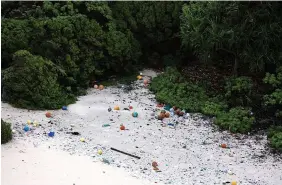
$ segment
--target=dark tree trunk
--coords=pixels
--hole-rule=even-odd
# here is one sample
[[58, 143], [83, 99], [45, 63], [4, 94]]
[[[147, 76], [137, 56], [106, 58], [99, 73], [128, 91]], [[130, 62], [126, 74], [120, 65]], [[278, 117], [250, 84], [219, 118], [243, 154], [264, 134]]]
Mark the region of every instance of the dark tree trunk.
[[233, 70], [233, 74], [236, 78], [238, 75], [238, 70], [239, 64], [237, 59], [235, 57]]

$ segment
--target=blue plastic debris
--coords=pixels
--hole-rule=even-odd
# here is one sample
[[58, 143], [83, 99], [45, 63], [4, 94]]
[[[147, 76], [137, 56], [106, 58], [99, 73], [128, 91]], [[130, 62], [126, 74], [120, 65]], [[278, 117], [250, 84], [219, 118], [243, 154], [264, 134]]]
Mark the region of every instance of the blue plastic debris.
[[30, 127], [26, 125], [23, 129], [26, 133], [27, 132], [30, 130]]
[[67, 106], [63, 106], [62, 109], [63, 110], [67, 110]]
[[170, 111], [171, 107], [170, 105], [165, 105], [164, 108], [165, 110]]
[[48, 133], [49, 138], [50, 137], [54, 137], [55, 132], [52, 131]]

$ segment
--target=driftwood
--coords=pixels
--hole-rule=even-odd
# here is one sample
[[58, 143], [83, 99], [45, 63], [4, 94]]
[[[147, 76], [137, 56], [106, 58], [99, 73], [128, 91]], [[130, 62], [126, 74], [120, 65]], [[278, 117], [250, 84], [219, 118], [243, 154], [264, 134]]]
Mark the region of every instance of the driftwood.
[[139, 159], [140, 159], [142, 158], [128, 153], [127, 153], [114, 148], [111, 148], [111, 150], [113, 150], [117, 152], [119, 152], [132, 157]]

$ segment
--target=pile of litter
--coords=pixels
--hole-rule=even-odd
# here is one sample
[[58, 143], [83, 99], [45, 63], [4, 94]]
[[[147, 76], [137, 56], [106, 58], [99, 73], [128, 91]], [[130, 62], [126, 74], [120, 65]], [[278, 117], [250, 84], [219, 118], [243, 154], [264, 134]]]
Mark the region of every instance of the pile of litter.
[[36, 146], [44, 144], [48, 144], [50, 148], [67, 151], [71, 154], [90, 156], [95, 161], [101, 161], [106, 164], [126, 169], [134, 176], [151, 180], [152, 182], [178, 185], [201, 184], [218, 184], [271, 185], [282, 184], [282, 162], [267, 152], [267, 143], [266, 136], [247, 136], [238, 134], [233, 135], [225, 131], [220, 133], [212, 124], [211, 120], [205, 119], [199, 114], [191, 114], [173, 105], [165, 105], [155, 101], [154, 96], [148, 89], [153, 75], [147, 75], [148, 71], [137, 76], [137, 81], [129, 88], [124, 86], [120, 87], [105, 87], [100, 84], [95, 84], [93, 89], [89, 89], [87, 96], [79, 97], [79, 101], [75, 104], [62, 107], [62, 110], [50, 111], [31, 111], [14, 108], [2, 102], [2, 118], [13, 124], [14, 140], [27, 140]]

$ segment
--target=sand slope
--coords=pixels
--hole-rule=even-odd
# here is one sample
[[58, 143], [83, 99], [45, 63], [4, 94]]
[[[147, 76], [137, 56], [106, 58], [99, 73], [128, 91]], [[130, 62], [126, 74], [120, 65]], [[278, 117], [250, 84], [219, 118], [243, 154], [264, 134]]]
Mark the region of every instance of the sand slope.
[[[59, 110], [51, 111], [54, 117], [50, 119], [45, 117], [45, 111], [31, 111], [14, 108], [2, 102], [2, 118], [6, 121], [13, 123], [15, 131], [13, 143], [24, 142], [38, 149], [28, 149], [45, 153], [45, 149], [56, 151], [66, 151], [68, 154], [58, 154], [58, 158], [52, 151], [48, 156], [53, 163], [46, 162], [51, 174], [60, 168], [59, 162], [65, 161], [60, 156], [67, 159], [65, 166], [72, 165], [71, 161], [88, 160], [98, 162], [105, 158], [110, 164], [111, 168], [127, 171], [132, 176], [148, 180], [153, 183], [162, 184], [186, 185], [215, 184], [221, 185], [223, 181], [236, 181], [240, 184], [249, 185], [282, 185], [282, 164], [281, 159], [268, 153], [266, 136], [260, 136], [232, 135], [226, 131], [222, 132], [217, 130], [210, 121], [196, 114], [186, 119], [175, 117], [164, 120], [165, 123], [171, 123], [180, 122], [175, 128], [165, 127], [150, 114], [156, 113], [156, 102], [153, 95], [143, 85], [141, 80], [134, 85], [135, 89], [128, 93], [121, 88], [115, 87], [108, 87], [102, 91], [90, 88], [86, 96], [79, 97], [79, 101], [69, 107], [68, 111]], [[15, 151], [14, 156], [10, 157], [12, 149], [7, 146], [2, 146], [2, 151], [6, 156], [2, 157], [2, 178], [11, 180], [12, 184], [18, 185], [17, 181], [32, 184], [31, 177], [45, 173], [40, 170], [35, 174], [25, 174], [33, 168], [32, 163], [28, 163], [18, 171], [17, 178], [12, 177], [13, 167], [9, 168], [9, 163], [22, 165], [19, 156], [24, 154]], [[96, 175], [107, 175], [100, 173], [100, 169], [90, 177], [84, 177], [84, 174], [91, 174], [87, 168], [80, 167], [68, 168], [70, 175], [64, 179], [66, 183], [79, 183], [78, 176], [85, 180], [91, 179]], [[27, 120], [36, 120], [42, 125], [27, 133], [22, 130]], [[137, 159], [112, 151], [111, 147], [116, 148], [141, 157], [141, 159]], [[161, 172], [154, 172], [151, 165], [153, 161], [158, 162]], [[53, 184], [64, 184], [64, 180], [60, 181], [60, 176], [55, 176]], [[108, 112], [108, 107], [120, 106], [121, 110]], [[51, 130], [55, 130], [55, 138], [49, 138], [46, 134]], [[223, 149], [218, 146], [225, 142], [231, 149]], [[82, 136], [66, 134], [70, 131], [78, 131]], [[131, 115], [134, 110], [140, 115], [136, 119]], [[124, 124], [127, 130], [119, 131], [120, 124]], [[87, 156], [82, 158], [68, 156], [69, 154]], [[131, 111], [125, 110], [130, 104], [135, 108]], [[25, 150], [25, 146], [17, 145], [17, 150]], [[74, 162], [79, 166], [87, 166], [82, 164], [89, 162]], [[146, 74], [151, 76], [156, 75], [147, 69]], [[98, 149], [104, 150], [102, 155], [97, 154]], [[95, 168], [95, 164], [89, 164], [89, 168]], [[81, 137], [85, 138], [85, 143], [80, 142]], [[102, 127], [103, 124], [110, 124], [110, 127]], [[104, 183], [100, 176], [98, 183]], [[114, 174], [105, 179], [114, 178]], [[43, 154], [42, 160], [48, 159]], [[80, 172], [73, 172], [74, 168]]]
[[138, 179], [130, 176], [128, 173], [121, 169], [115, 168], [99, 162], [94, 162], [90, 158], [81, 156], [72, 156], [65, 152], [51, 150], [44, 146], [37, 148], [21, 142], [23, 143], [15, 143], [2, 146], [2, 179], [1, 181], [2, 185], [54, 185], [52, 184], [61, 185], [88, 185], [92, 184], [115, 185], [126, 185], [130, 184], [139, 185], [147, 185], [154, 184], [147, 181]]

